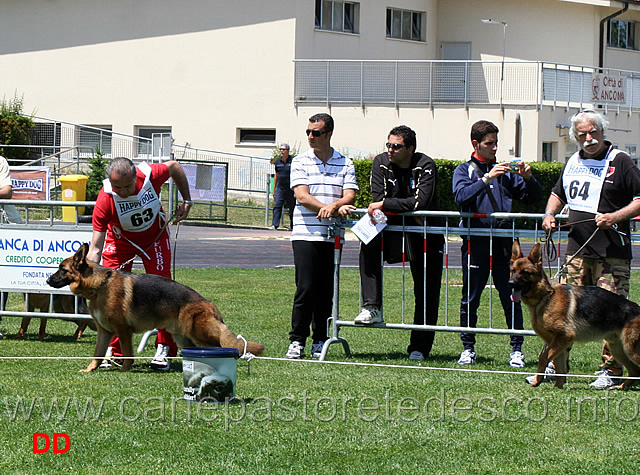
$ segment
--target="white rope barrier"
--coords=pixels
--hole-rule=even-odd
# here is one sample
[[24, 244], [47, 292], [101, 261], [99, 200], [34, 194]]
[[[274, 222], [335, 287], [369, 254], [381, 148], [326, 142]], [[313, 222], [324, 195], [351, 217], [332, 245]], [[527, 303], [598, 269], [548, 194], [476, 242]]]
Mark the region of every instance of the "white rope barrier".
[[[427, 370], [434, 371], [457, 372], [461, 372], [481, 374], [498, 374], [524, 376], [533, 375], [540, 375], [544, 377], [545, 373], [541, 373], [526, 371], [492, 370], [467, 368], [448, 368], [428, 366], [370, 363], [343, 361], [322, 361], [315, 359], [291, 359], [283, 357], [268, 357], [252, 355], [250, 360], [281, 361], [285, 362], [334, 365], [340, 365], [392, 369]], [[96, 359], [92, 356], [80, 356], [76, 357], [68, 356], [0, 356], [0, 360], [77, 360]], [[597, 375], [591, 374], [569, 374], [555, 373], [554, 377], [563, 376], [573, 378], [587, 378], [592, 379]], [[145, 360], [150, 360], [154, 357], [118, 357], [118, 359]], [[640, 377], [622, 376], [616, 376], [616, 379], [627, 380], [640, 380]], [[170, 358], [174, 360], [181, 360], [183, 357], [178, 356]]]

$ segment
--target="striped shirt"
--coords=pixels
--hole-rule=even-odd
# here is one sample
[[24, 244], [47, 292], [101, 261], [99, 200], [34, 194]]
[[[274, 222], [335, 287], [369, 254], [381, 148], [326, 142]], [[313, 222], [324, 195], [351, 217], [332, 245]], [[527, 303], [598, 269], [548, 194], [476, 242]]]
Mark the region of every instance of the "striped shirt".
[[[324, 204], [329, 204], [342, 198], [344, 190], [349, 189], [358, 190], [353, 162], [334, 150], [330, 159], [325, 163], [316, 157], [312, 148], [293, 158], [291, 168], [291, 188], [301, 185], [307, 185], [312, 196]], [[291, 240], [321, 241], [332, 242], [328, 235], [328, 226], [334, 222], [334, 218], [317, 220], [317, 213], [308, 209], [300, 204], [296, 203], [293, 216], [293, 227]]]

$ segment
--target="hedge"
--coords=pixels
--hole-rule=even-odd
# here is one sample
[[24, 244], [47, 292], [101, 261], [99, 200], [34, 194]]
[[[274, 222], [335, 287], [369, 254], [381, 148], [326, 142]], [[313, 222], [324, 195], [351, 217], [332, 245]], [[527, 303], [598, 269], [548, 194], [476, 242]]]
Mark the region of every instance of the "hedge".
[[[541, 184], [543, 191], [543, 197], [536, 203], [526, 206], [519, 202], [514, 202], [513, 213], [543, 213], [546, 202], [554, 185], [560, 176], [563, 164], [556, 162], [529, 162], [535, 177]], [[438, 175], [438, 197], [442, 211], [458, 211], [452, 191], [452, 179], [455, 168], [462, 162], [458, 161], [439, 159], [435, 159]], [[361, 159], [354, 162], [359, 190], [356, 197], [355, 205], [359, 208], [366, 208], [371, 201], [370, 178], [372, 159]]]

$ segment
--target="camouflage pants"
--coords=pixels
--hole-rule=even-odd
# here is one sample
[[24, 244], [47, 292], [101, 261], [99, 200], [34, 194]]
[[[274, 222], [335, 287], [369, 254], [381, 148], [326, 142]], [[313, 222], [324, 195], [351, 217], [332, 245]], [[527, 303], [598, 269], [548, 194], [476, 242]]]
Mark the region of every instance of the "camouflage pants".
[[[597, 258], [566, 256], [568, 264], [567, 273], [562, 275], [560, 279], [561, 282], [578, 286], [597, 286], [628, 298], [630, 285], [630, 260], [617, 258]], [[603, 363], [599, 368], [610, 370], [611, 376], [622, 376], [623, 368], [611, 355], [608, 345], [603, 342], [602, 359]]]

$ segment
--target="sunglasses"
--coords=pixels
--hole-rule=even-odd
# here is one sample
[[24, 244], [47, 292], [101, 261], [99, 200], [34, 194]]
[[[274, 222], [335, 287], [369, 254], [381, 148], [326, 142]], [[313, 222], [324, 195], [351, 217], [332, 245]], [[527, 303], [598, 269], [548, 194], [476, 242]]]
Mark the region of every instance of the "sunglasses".
[[319, 137], [322, 135], [327, 133], [329, 131], [323, 130], [325, 131], [307, 129], [305, 133], [306, 133], [306, 136], [310, 136], [308, 135], [312, 133], [313, 137]]
[[280, 151], [288, 151], [289, 149], [284, 148], [280, 148]]
[[394, 150], [395, 151], [401, 150], [403, 148], [408, 146], [405, 144], [401, 144], [395, 143], [397, 144], [392, 144], [387, 142], [386, 144], [386, 148], [388, 149], [390, 148]]

